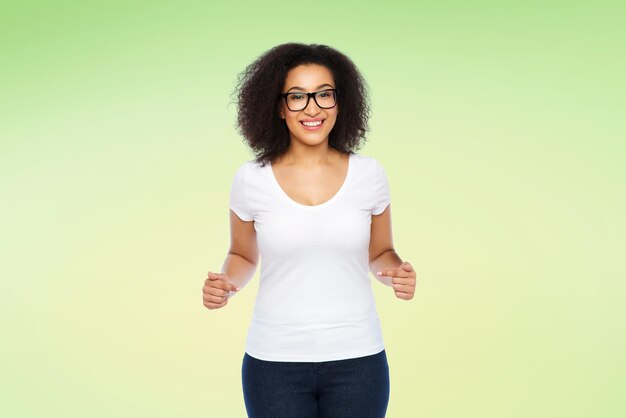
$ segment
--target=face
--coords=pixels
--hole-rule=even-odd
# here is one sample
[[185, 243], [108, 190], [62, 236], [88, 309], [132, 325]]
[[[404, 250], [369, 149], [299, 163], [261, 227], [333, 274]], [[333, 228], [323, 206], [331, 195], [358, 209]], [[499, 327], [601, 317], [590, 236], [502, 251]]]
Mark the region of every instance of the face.
[[[281, 99], [281, 105], [279, 111], [279, 116], [284, 119], [289, 130], [291, 139], [310, 145], [317, 145], [327, 140], [330, 133], [336, 121], [338, 112], [338, 104], [331, 108], [320, 108], [312, 97], [306, 107], [298, 111], [292, 111], [287, 107], [285, 100]], [[310, 93], [332, 88], [336, 88], [332, 74], [327, 67], [315, 64], [305, 64], [293, 68], [287, 74], [283, 88], [282, 93], [293, 92]], [[322, 99], [318, 99], [323, 107]], [[303, 100], [306, 102], [306, 95]]]

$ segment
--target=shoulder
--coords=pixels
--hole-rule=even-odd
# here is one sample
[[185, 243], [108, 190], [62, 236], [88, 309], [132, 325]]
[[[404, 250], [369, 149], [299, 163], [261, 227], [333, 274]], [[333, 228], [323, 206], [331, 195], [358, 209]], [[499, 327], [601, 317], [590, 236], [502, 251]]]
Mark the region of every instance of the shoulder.
[[234, 181], [238, 183], [242, 187], [248, 190], [264, 189], [268, 186], [267, 177], [269, 167], [267, 164], [263, 166], [254, 159], [243, 161], [235, 170], [234, 177]]
[[240, 176], [245, 177], [254, 171], [257, 171], [263, 168], [262, 166], [253, 159], [245, 161], [237, 166], [234, 172], [236, 176]]
[[374, 157], [370, 155], [366, 155], [358, 153], [356, 153], [356, 152], [352, 154], [352, 156], [355, 160], [365, 164], [373, 164], [378, 163], [378, 160]]
[[355, 165], [361, 172], [366, 173], [374, 174], [383, 167], [376, 158], [372, 156], [359, 154], [354, 152], [352, 155], [353, 161]]

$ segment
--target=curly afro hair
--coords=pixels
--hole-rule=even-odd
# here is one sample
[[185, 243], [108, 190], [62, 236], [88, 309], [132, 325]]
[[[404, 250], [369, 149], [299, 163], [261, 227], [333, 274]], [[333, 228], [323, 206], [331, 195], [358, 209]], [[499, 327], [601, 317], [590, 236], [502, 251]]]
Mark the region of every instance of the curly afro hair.
[[284, 120], [279, 117], [278, 111], [282, 89], [288, 70], [303, 64], [318, 64], [326, 67], [331, 71], [338, 93], [337, 100], [341, 108], [334, 126], [329, 135], [329, 146], [346, 153], [351, 153], [357, 150], [365, 139], [370, 115], [370, 109], [366, 83], [355, 64], [344, 54], [326, 45], [293, 43], [285, 43], [272, 48], [260, 56], [240, 73], [235, 91], [238, 106], [237, 129], [255, 154], [257, 162], [263, 166], [286, 152], [290, 143], [289, 131]]

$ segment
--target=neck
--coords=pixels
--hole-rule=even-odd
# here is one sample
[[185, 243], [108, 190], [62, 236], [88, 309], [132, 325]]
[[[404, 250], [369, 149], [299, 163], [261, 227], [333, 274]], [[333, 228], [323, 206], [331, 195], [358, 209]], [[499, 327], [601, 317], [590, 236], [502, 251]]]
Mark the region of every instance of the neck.
[[315, 146], [309, 146], [298, 142], [296, 146], [292, 140], [292, 142], [288, 150], [278, 159], [277, 163], [288, 165], [295, 165], [306, 168], [316, 167], [335, 162], [340, 157], [342, 153], [333, 148], [328, 146], [328, 141], [325, 141]]

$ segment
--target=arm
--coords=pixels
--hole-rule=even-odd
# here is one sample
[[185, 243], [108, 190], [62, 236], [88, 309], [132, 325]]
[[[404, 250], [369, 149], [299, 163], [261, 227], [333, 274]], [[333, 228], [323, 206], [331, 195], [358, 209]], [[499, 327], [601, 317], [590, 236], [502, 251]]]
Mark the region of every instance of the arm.
[[256, 231], [254, 227], [254, 221], [242, 221], [230, 208], [230, 233], [231, 243], [225, 260], [222, 267], [222, 273], [226, 274], [234, 284], [242, 289], [248, 283], [255, 273], [258, 262], [259, 255], [256, 237]]
[[379, 277], [376, 272], [385, 270], [398, 268], [403, 262], [395, 250], [393, 244], [391, 218], [391, 209], [389, 204], [385, 210], [380, 215], [372, 215], [371, 220], [371, 225], [369, 251], [369, 269], [380, 282], [387, 286], [392, 286], [392, 279], [389, 277]]

